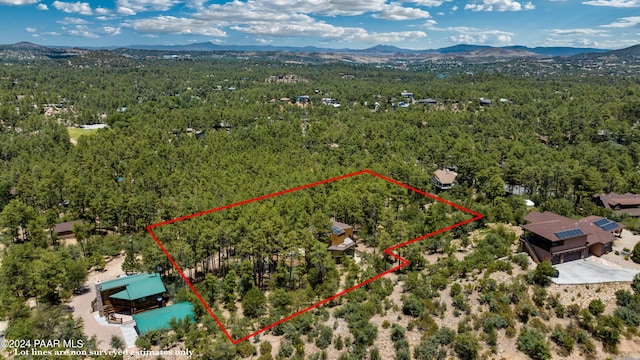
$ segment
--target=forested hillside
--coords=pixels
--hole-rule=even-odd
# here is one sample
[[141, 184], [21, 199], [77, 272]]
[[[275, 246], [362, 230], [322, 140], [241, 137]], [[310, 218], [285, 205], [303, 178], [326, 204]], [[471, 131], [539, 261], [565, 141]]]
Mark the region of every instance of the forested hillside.
[[[220, 359], [243, 357], [374, 359], [501, 358], [504, 349], [518, 348], [517, 356], [543, 359], [570, 354], [594, 359], [617, 353], [621, 340], [637, 344], [636, 327], [640, 322], [638, 284], [619, 290], [618, 305], [603, 312], [559, 301], [545, 291], [545, 283], [520, 255], [510, 258], [517, 246], [516, 236], [505, 227], [486, 227], [491, 223], [521, 224], [526, 213], [524, 198], [533, 200], [538, 208], [570, 217], [600, 214], [624, 221], [631, 231], [640, 225], [633, 219], [619, 219], [594, 205], [591, 195], [611, 191], [640, 193], [640, 80], [639, 76], [536, 76], [502, 75], [490, 70], [440, 76], [440, 70], [408, 71], [375, 66], [335, 64], [308, 65], [263, 59], [135, 60], [93, 51], [85, 56], [62, 60], [4, 63], [0, 65], [0, 221], [1, 234], [0, 319], [8, 320], [6, 339], [87, 338], [65, 305], [86, 280], [88, 272], [105, 267], [105, 260], [126, 253], [128, 270], [154, 272], [161, 268], [174, 298], [193, 301], [200, 326], [177, 324], [172, 335], [141, 336], [140, 347], [170, 347], [178, 343], [194, 350], [197, 358]], [[193, 297], [145, 229], [147, 225], [368, 168], [425, 192], [437, 193], [431, 179], [434, 169], [453, 169], [459, 174], [455, 188], [436, 195], [483, 214], [483, 220], [423, 241], [406, 250], [413, 265], [273, 329], [258, 338], [233, 346]], [[161, 234], [192, 255], [179, 261], [193, 271], [192, 280], [236, 334], [245, 334], [259, 324], [263, 313], [230, 315], [254, 286], [273, 310], [273, 319], [358, 280], [364, 272], [377, 273], [385, 267], [381, 250], [367, 258], [369, 267], [347, 260], [326, 266], [341, 281], [323, 286], [324, 278], [311, 270], [328, 250], [321, 248], [317, 257], [309, 257], [294, 286], [292, 273], [282, 274], [279, 285], [262, 278], [259, 256], [249, 249], [233, 249], [229, 262], [229, 241], [246, 238], [238, 233], [243, 213], [234, 213], [228, 226], [208, 222], [180, 224]], [[383, 237], [390, 244], [466, 219], [446, 207], [385, 189], [365, 207], [362, 197], [371, 187], [340, 188], [341, 196], [308, 195], [257, 205], [244, 224], [288, 251], [297, 246], [275, 242], [280, 239], [305, 238], [308, 254], [320, 235], [307, 231], [309, 226], [326, 229], [329, 216], [358, 225], [363, 238]], [[58, 241], [52, 230], [56, 223], [80, 219], [82, 223], [74, 226], [75, 244]], [[412, 92], [416, 99], [435, 99], [435, 104], [411, 103], [407, 108], [399, 107], [402, 92]], [[105, 123], [109, 128], [78, 131], [75, 126]], [[210, 239], [212, 247], [204, 250], [194, 238]], [[218, 269], [206, 262], [205, 252], [217, 258]], [[338, 100], [340, 107], [322, 104], [323, 97]], [[502, 282], [489, 275], [493, 273], [514, 275]], [[384, 250], [384, 243], [367, 242], [372, 249]], [[356, 203], [349, 218], [340, 210]], [[385, 218], [394, 219], [394, 226], [382, 226]], [[374, 207], [381, 226], [371, 221]], [[480, 98], [491, 99], [491, 105], [481, 105]], [[394, 343], [384, 348], [379, 342], [383, 339]], [[512, 189], [522, 189], [522, 195], [510, 195]], [[220, 253], [227, 249], [226, 260], [223, 265]]]

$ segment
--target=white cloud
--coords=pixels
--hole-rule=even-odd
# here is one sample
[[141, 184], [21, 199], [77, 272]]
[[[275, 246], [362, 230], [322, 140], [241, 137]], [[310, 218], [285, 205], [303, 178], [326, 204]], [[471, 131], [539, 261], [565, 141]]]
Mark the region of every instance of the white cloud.
[[26, 30], [25, 31], [30, 33], [34, 33], [38, 30], [36, 28], [28, 27], [24, 29]]
[[430, 7], [437, 7], [443, 4], [445, 1], [449, 1], [451, 0], [446, 0], [444, 1], [440, 0], [407, 0], [403, 2], [406, 2], [415, 4], [419, 6]]
[[39, 0], [0, 0], [0, 4], [5, 5], [27, 5], [31, 4], [38, 3]]
[[583, 4], [595, 6], [603, 6], [610, 7], [623, 8], [640, 7], [640, 0], [592, 0], [588, 1], [581, 2]]
[[138, 19], [125, 22], [124, 26], [131, 28], [136, 31], [143, 33], [158, 34], [178, 34], [201, 35], [220, 37], [225, 37], [226, 33], [222, 30], [216, 27], [210, 22], [196, 19], [184, 18], [179, 18], [171, 16], [158, 16], [158, 17], [146, 19]]
[[483, 0], [482, 3], [467, 4], [464, 8], [465, 10], [480, 11], [512, 11], [531, 10], [536, 8], [531, 2], [527, 2], [524, 6], [519, 2], [512, 0]]
[[66, 17], [61, 20], [59, 20], [56, 22], [62, 24], [67, 25], [85, 25], [89, 23], [89, 22], [83, 19], [70, 17]]
[[77, 2], [73, 3], [63, 2], [56, 0], [52, 4], [56, 9], [66, 13], [77, 13], [83, 15], [92, 15], [93, 13], [89, 3], [83, 2]]
[[640, 24], [640, 16], [635, 16], [633, 17], [626, 17], [620, 18], [613, 22], [607, 25], [603, 25], [600, 27], [619, 28], [633, 27], [635, 26], [639, 24]]
[[152, 11], [167, 11], [180, 2], [179, 0], [118, 0], [116, 1], [118, 12], [124, 15], [134, 15], [139, 12]]
[[486, 30], [470, 27], [448, 27], [442, 30], [457, 32], [459, 34], [448, 37], [449, 40], [456, 43], [479, 44], [500, 44], [502, 45], [511, 43], [513, 33], [499, 30]]
[[273, 42], [273, 40], [269, 39], [259, 38], [254, 39], [259, 43], [264, 44], [269, 44]]
[[101, 30], [102, 33], [107, 35], [111, 35], [113, 36], [121, 34], [121, 29], [120, 27], [104, 26]]
[[100, 15], [107, 15], [111, 13], [111, 10], [101, 7], [99, 7], [95, 9], [95, 14]]
[[85, 25], [75, 25], [75, 27], [66, 31], [67, 35], [79, 37], [94, 38], [99, 38], [100, 36], [96, 34]]
[[354, 41], [373, 44], [386, 43], [403, 42], [413, 40], [419, 38], [425, 37], [428, 35], [421, 31], [388, 32], [384, 33], [370, 33], [363, 29], [358, 29], [360, 30], [351, 35], [346, 37], [345, 40], [350, 41]]
[[549, 30], [550, 34], [560, 36], [572, 36], [576, 35], [583, 36], [608, 36], [608, 30], [598, 30], [586, 28], [578, 28], [576, 29], [553, 29]]
[[37, 9], [40, 10], [45, 11], [49, 9], [47, 5], [41, 3], [37, 5]]
[[427, 19], [423, 25], [423, 27], [424, 27], [429, 30], [440, 31], [444, 30], [435, 26], [438, 24], [436, 20], [430, 19], [428, 21]]
[[416, 19], [431, 18], [429, 12], [420, 9], [414, 8], [408, 8], [393, 4], [389, 5], [379, 13], [372, 15], [372, 17], [387, 20], [392, 20], [396, 21], [403, 20], [411, 20]]
[[455, 6], [455, 5], [450, 9], [454, 12], [458, 10], [458, 6]]

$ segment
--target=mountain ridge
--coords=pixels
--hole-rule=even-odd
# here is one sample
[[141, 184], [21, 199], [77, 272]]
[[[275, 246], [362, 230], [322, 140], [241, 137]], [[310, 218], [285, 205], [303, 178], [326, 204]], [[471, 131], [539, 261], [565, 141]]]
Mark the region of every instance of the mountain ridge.
[[529, 47], [521, 45], [513, 45], [501, 47], [484, 45], [461, 44], [435, 49], [407, 49], [389, 45], [379, 44], [365, 49], [335, 48], [325, 48], [313, 46], [298, 47], [294, 46], [252, 45], [223, 45], [207, 42], [177, 45], [138, 45], [95, 47], [53, 46], [40, 45], [24, 41], [14, 44], [0, 45], [0, 50], [31, 51], [57, 51], [64, 49], [106, 50], [124, 52], [128, 50], [138, 50], [176, 52], [215, 52], [226, 51], [249, 52], [279, 52], [302, 53], [323, 53], [392, 56], [425, 56], [429, 55], [463, 57], [564, 57], [595, 54], [601, 55], [632, 56], [640, 56], [640, 44], [626, 48], [613, 50], [592, 48], [558, 47]]

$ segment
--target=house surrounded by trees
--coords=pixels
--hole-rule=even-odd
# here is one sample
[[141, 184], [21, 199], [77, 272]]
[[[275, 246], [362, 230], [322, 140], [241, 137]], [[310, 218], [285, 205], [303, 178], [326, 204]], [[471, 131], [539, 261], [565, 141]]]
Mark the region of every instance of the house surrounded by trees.
[[594, 195], [594, 199], [598, 205], [614, 211], [614, 213], [620, 213], [635, 217], [640, 216], [640, 195], [631, 193], [619, 194], [612, 192], [607, 194], [598, 194]]
[[328, 249], [335, 257], [340, 257], [345, 254], [352, 254], [354, 250], [353, 249], [356, 245], [355, 241], [352, 239], [353, 235], [353, 227], [347, 224], [339, 222], [332, 220], [331, 233], [331, 243]]
[[98, 310], [101, 316], [108, 316], [117, 313], [124, 313], [132, 315], [149, 309], [162, 307], [166, 301], [165, 297], [166, 289], [159, 274], [153, 274], [144, 273], [126, 276], [112, 280], [96, 284], [96, 298], [94, 301], [94, 310]]
[[432, 179], [435, 186], [440, 190], [447, 190], [452, 188], [458, 175], [458, 173], [448, 169], [439, 169], [434, 172], [433, 179]]

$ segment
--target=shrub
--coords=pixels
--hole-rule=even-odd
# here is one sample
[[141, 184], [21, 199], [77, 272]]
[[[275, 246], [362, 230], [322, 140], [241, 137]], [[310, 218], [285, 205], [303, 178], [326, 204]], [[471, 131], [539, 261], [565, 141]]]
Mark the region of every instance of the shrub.
[[605, 304], [599, 299], [595, 299], [590, 302], [588, 306], [589, 312], [595, 316], [597, 316], [603, 313], [605, 309]]
[[556, 270], [549, 261], [544, 261], [539, 263], [534, 271], [533, 275], [533, 279], [534, 283], [542, 286], [546, 286], [550, 281], [550, 277], [556, 275]]
[[256, 348], [248, 341], [244, 341], [242, 342], [236, 346], [236, 351], [238, 355], [243, 358], [246, 358], [257, 354]]
[[458, 335], [454, 341], [454, 349], [459, 358], [465, 360], [470, 360], [478, 358], [479, 344], [478, 340], [474, 334], [469, 332]]
[[386, 329], [390, 327], [390, 324], [388, 320], [384, 320], [382, 323], [382, 325], [381, 325], [383, 329]]
[[344, 346], [342, 338], [340, 335], [338, 335], [334, 342], [334, 345], [335, 349], [340, 350], [342, 350], [343, 346]]
[[333, 334], [332, 333], [332, 329], [328, 327], [323, 325], [318, 325], [319, 331], [319, 335], [315, 342], [317, 347], [320, 349], [326, 349], [331, 343]]
[[260, 353], [261, 355], [270, 354], [272, 350], [272, 346], [270, 342], [266, 341], [265, 341], [260, 344]]
[[575, 339], [564, 330], [560, 325], [556, 325], [552, 333], [551, 339], [560, 347], [558, 352], [560, 355], [565, 357], [570, 355], [575, 345]]
[[437, 357], [439, 345], [432, 337], [428, 337], [422, 339], [419, 345], [415, 347], [414, 352], [414, 358], [418, 360], [427, 360], [436, 359]]
[[400, 340], [405, 338], [405, 331], [403, 327], [399, 325], [395, 324], [394, 324], [392, 328], [391, 335], [391, 339], [394, 343]]
[[412, 294], [403, 298], [403, 312], [405, 315], [409, 315], [414, 317], [418, 317], [422, 311], [423, 305], [420, 299]]
[[640, 263], [640, 242], [639, 242], [635, 244], [631, 258], [634, 262], [639, 263]]
[[521, 330], [517, 340], [517, 348], [534, 360], [545, 360], [551, 358], [550, 346], [547, 342], [543, 333], [536, 329], [530, 329], [524, 326]]
[[640, 315], [634, 310], [630, 308], [625, 306], [621, 306], [615, 310], [614, 315], [624, 321], [626, 325], [631, 326], [636, 326], [640, 325]]
[[293, 354], [294, 348], [290, 340], [283, 340], [281, 343], [278, 353], [278, 357], [288, 358]]
[[451, 288], [450, 293], [452, 297], [455, 297], [457, 295], [461, 294], [462, 290], [462, 288], [460, 284], [459, 283], [455, 283], [451, 285]]
[[519, 254], [514, 256], [513, 256], [511, 260], [516, 264], [520, 266], [522, 270], [526, 270], [528, 268], [529, 262], [529, 256], [525, 254]]

